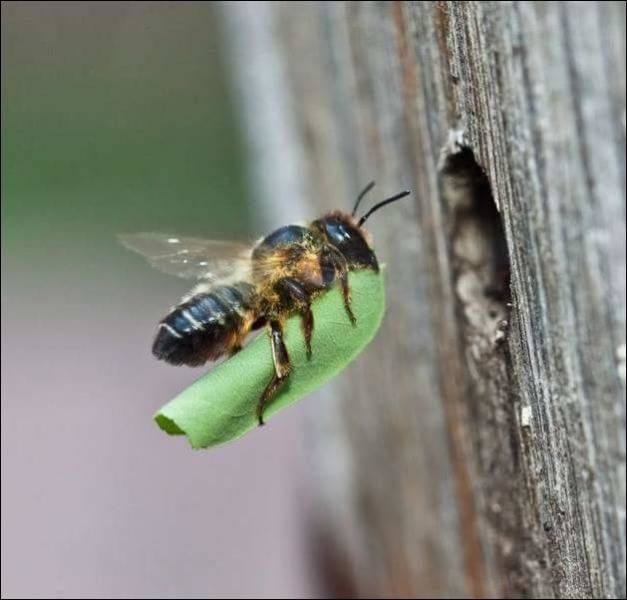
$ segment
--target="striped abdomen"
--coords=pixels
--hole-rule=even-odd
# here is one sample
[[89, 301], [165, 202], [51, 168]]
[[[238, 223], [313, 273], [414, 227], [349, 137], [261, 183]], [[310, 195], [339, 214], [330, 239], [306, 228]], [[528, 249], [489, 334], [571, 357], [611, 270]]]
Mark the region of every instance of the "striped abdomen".
[[199, 366], [210, 360], [214, 360], [239, 348], [255, 319], [251, 304], [252, 286], [245, 284], [217, 287], [209, 293], [197, 294], [178, 306], [161, 321], [151, 350], [155, 356], [172, 364], [179, 365]]

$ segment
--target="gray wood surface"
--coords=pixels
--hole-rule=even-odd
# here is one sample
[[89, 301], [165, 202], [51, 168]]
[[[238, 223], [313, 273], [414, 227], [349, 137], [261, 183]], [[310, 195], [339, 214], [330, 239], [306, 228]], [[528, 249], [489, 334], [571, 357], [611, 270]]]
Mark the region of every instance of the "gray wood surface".
[[312, 415], [316, 448], [312, 462], [318, 504], [311, 525], [320, 571], [334, 594], [415, 597], [625, 597], [625, 3], [422, 2], [416, 3], [308, 3], [226, 4], [223, 9], [247, 135], [252, 141], [254, 189], [271, 222], [308, 218], [330, 208], [346, 207], [370, 179], [378, 180], [370, 202], [409, 187], [413, 198], [382, 211], [369, 222], [380, 259], [387, 263], [388, 309], [381, 333], [363, 356], [317, 398]]

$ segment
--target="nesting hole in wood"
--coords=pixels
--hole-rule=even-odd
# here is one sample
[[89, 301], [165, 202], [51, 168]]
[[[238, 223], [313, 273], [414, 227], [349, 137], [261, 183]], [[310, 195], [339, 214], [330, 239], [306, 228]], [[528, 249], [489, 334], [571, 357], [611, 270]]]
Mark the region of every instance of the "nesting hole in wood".
[[484, 337], [492, 342], [497, 342], [504, 338], [509, 318], [510, 298], [510, 262], [502, 220], [493, 196], [488, 178], [476, 160], [471, 148], [456, 145], [445, 149], [440, 168], [441, 186], [443, 199], [451, 214], [450, 248], [456, 294], [466, 321], [474, 333]]

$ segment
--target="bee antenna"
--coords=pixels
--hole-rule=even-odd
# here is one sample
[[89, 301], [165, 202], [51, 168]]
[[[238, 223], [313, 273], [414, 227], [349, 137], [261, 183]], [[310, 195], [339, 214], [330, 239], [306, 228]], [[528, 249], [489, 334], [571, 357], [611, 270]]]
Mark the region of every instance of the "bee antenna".
[[354, 216], [360, 203], [363, 198], [375, 185], [375, 181], [371, 181], [361, 192], [357, 198], [356, 202], [353, 208], [351, 215]]
[[390, 198], [384, 200], [375, 205], [360, 218], [358, 222], [358, 226], [361, 227], [370, 216], [376, 211], [386, 205], [401, 199], [407, 196], [411, 193], [408, 189]]

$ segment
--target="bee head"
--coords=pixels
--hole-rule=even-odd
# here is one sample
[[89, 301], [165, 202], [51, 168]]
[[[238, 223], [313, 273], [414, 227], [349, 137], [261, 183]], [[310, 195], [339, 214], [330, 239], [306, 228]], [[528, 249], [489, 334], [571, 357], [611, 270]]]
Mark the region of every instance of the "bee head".
[[372, 268], [378, 271], [378, 265], [376, 257], [371, 247], [371, 236], [359, 226], [352, 215], [336, 210], [313, 222], [314, 227], [320, 232], [327, 242], [336, 248], [346, 259], [349, 265], [360, 268]]
[[374, 186], [372, 181], [359, 195], [351, 214], [340, 211], [333, 212], [314, 222], [313, 225], [319, 230], [329, 243], [337, 248], [345, 257], [350, 265], [378, 270], [378, 265], [376, 257], [372, 249], [372, 238], [363, 226], [367, 219], [376, 211], [384, 206], [407, 196], [411, 192], [405, 191], [395, 195], [376, 204], [358, 219], [355, 214], [362, 199]]

